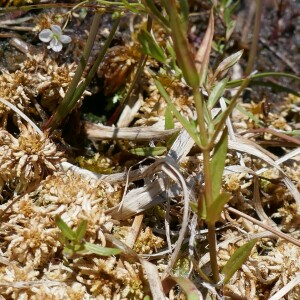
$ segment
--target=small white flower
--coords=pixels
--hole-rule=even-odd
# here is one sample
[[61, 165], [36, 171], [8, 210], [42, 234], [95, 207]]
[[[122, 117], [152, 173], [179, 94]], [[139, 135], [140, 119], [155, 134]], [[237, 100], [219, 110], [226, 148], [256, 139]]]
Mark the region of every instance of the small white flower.
[[71, 38], [67, 35], [63, 35], [62, 32], [61, 27], [57, 25], [52, 25], [50, 31], [50, 29], [46, 29], [42, 30], [39, 34], [39, 38], [42, 42], [46, 42], [46, 43], [50, 42], [50, 45], [47, 47], [49, 48], [56, 52], [60, 52], [62, 48], [62, 44], [67, 44], [71, 42]]

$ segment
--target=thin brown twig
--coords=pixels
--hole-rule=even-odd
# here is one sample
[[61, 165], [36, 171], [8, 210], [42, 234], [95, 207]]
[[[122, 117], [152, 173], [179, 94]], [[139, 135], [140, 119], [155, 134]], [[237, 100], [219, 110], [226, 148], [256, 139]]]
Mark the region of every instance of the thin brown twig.
[[293, 238], [293, 237], [282, 232], [277, 229], [275, 229], [272, 227], [268, 225], [267, 225], [260, 221], [250, 216], [231, 207], [226, 207], [227, 210], [239, 216], [244, 218], [257, 225], [274, 234], [279, 237], [284, 239], [290, 242], [299, 247], [300, 247], [300, 241], [297, 239]]

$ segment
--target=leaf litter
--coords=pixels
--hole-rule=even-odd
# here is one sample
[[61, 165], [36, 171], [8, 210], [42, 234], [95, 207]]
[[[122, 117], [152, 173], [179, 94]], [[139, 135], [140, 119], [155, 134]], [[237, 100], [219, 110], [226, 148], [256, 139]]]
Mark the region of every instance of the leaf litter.
[[[143, 75], [146, 95], [132, 121], [134, 126], [118, 129], [111, 127], [83, 122], [87, 137], [107, 159], [103, 174], [75, 166], [75, 158], [59, 137], [43, 135], [11, 108], [1, 102], [0, 184], [1, 194], [0, 219], [1, 251], [0, 291], [2, 296], [8, 299], [39, 299], [50, 296], [54, 299], [142, 299], [151, 292], [154, 299], [165, 299], [161, 278], [190, 272], [190, 278], [197, 280], [197, 272], [192, 269], [191, 256], [196, 256], [199, 269], [208, 263], [204, 227], [198, 224], [194, 238], [190, 231], [193, 214], [189, 207], [189, 201], [196, 203], [203, 190], [202, 165], [202, 156], [191, 138], [178, 122], [174, 124], [176, 129], [165, 130], [163, 125], [166, 104], [148, 73], [152, 70], [146, 68]], [[276, 229], [299, 239], [300, 174], [299, 149], [291, 150], [285, 146], [286, 139], [265, 130], [260, 136], [250, 130], [260, 128], [254, 119], [235, 110], [229, 121], [234, 130], [230, 136], [222, 189], [232, 195], [228, 206], [271, 224]], [[222, 268], [237, 249], [260, 234], [264, 236], [253, 249], [248, 259], [223, 288], [226, 297], [245, 299], [278, 299], [288, 294], [289, 299], [299, 299], [299, 247], [266, 231], [256, 224], [225, 209], [221, 215], [218, 243], [218, 258]], [[42, 111], [53, 112], [64, 96], [76, 69], [76, 63], [59, 64], [55, 58], [42, 51], [38, 54], [29, 54], [15, 71], [3, 70], [0, 76], [0, 97], [19, 109], [35, 123], [41, 123]], [[91, 243], [122, 249], [122, 255], [105, 258], [90, 253], [67, 258], [62, 255], [62, 246], [58, 238], [59, 230], [54, 222], [57, 214], [74, 230], [83, 219], [88, 221], [85, 240]], [[281, 109], [269, 112], [266, 118], [259, 103], [239, 103], [240, 107], [248, 110], [268, 128], [288, 134], [299, 129], [298, 110], [300, 99], [293, 95], [287, 95]], [[187, 117], [194, 118], [194, 109], [189, 89], [180, 81], [163, 75], [161, 77], [176, 108]], [[129, 155], [127, 150], [145, 145], [145, 141], [165, 145], [164, 140], [177, 134], [165, 157], [156, 157], [143, 161], [138, 157]], [[279, 142], [285, 154], [280, 156], [274, 155], [264, 148], [265, 141], [273, 143]], [[181, 291], [174, 290], [168, 294], [170, 299], [182, 299]], [[115, 150], [109, 154], [104, 152], [110, 142]], [[40, 30], [48, 27], [39, 22]], [[188, 250], [183, 250], [188, 244], [194, 246]], [[147, 253], [149, 262], [141, 257]], [[199, 248], [194, 247], [195, 241], [200, 244]], [[83, 97], [92, 94], [87, 90]], [[138, 164], [136, 169], [129, 168]]]

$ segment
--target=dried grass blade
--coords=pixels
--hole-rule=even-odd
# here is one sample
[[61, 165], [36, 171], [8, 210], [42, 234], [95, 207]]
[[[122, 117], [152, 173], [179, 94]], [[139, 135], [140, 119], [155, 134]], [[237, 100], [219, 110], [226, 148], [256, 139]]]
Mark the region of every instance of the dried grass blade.
[[260, 195], [259, 184], [259, 180], [257, 175], [256, 174], [253, 178], [253, 190], [254, 188], [253, 195], [253, 202], [254, 208], [260, 220], [271, 226], [275, 228], [278, 228], [276, 223], [270, 218], [268, 216], [265, 212], [262, 205]]
[[88, 138], [95, 141], [100, 140], [107, 139], [111, 140], [112, 139], [121, 139], [137, 141], [137, 140], [141, 141], [156, 140], [165, 139], [171, 136], [179, 130], [177, 129], [161, 130], [156, 128], [148, 127], [133, 127], [119, 128], [115, 127], [105, 126], [101, 124], [95, 124], [88, 122], [84, 122], [84, 128]]
[[268, 299], [271, 300], [279, 300], [281, 299], [296, 286], [299, 284], [300, 284], [300, 275], [298, 275], [298, 276], [294, 278], [281, 289], [275, 294], [270, 298]]
[[152, 299], [163, 300], [167, 299], [166, 298], [164, 294], [162, 285], [156, 266], [153, 264], [144, 259], [140, 258], [140, 261], [142, 265], [147, 276], [147, 277], [152, 295]]
[[6, 100], [2, 98], [0, 98], [0, 102], [1, 102], [10, 108], [14, 111], [21, 117], [30, 124], [35, 131], [42, 137], [45, 135], [43, 133], [36, 124], [29, 118], [20, 110], [17, 107]]
[[287, 234], [283, 233], [283, 232], [264, 223], [236, 209], [231, 207], [226, 207], [227, 210], [259, 226], [272, 233], [278, 237], [282, 238], [290, 242], [299, 247], [300, 247], [300, 240], [297, 239]]
[[275, 157], [272, 154], [255, 143], [249, 140], [240, 137], [236, 137], [236, 141], [229, 140], [229, 145], [227, 146], [231, 149], [232, 149], [246, 153], [258, 157], [258, 158], [263, 160], [273, 167], [277, 169], [284, 177], [284, 181], [287, 187], [294, 198], [298, 207], [300, 208], [300, 194], [296, 187], [295, 186], [285, 173], [276, 163], [271, 157]]
[[164, 197], [157, 196], [165, 190], [164, 181], [160, 178], [147, 185], [143, 187], [134, 189], [128, 192], [125, 196], [122, 202], [122, 206], [120, 202], [120, 204], [106, 211], [106, 215], [107, 214], [111, 215], [113, 219], [120, 220], [125, 220], [137, 214], [142, 212], [146, 209], [161, 203], [165, 201]]
[[152, 299], [165, 300], [166, 298], [164, 294], [163, 289], [159, 275], [156, 266], [147, 261], [136, 254], [132, 249], [112, 235], [108, 234], [105, 234], [105, 238], [113, 244], [113, 246], [117, 247], [122, 250], [122, 252], [121, 256], [125, 258], [126, 260], [130, 261], [135, 262], [139, 261], [141, 263], [148, 278], [148, 283], [149, 281], [150, 288], [152, 295]]
[[245, 133], [269, 133], [282, 139], [292, 143], [296, 145], [300, 146], [300, 139], [293, 137], [292, 137], [288, 135], [283, 132], [269, 128], [259, 128], [257, 129], [246, 130], [248, 131]]
[[210, 13], [210, 15], [208, 27], [205, 33], [205, 35], [201, 44], [195, 58], [196, 64], [196, 68], [199, 75], [200, 83], [201, 87], [204, 82], [206, 77], [209, 60], [214, 32], [214, 21], [213, 8]]

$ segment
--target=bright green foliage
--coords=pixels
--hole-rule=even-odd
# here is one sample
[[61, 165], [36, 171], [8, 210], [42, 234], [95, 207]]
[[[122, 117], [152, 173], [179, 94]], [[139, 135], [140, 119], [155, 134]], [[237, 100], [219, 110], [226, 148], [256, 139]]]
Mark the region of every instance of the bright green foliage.
[[228, 41], [232, 34], [235, 27], [236, 22], [233, 18], [233, 14], [235, 10], [239, 3], [239, 1], [227, 0], [221, 0], [220, 7], [221, 5], [221, 12], [223, 12], [223, 17], [226, 28], [226, 41]]
[[156, 147], [145, 147], [135, 148], [128, 151], [131, 153], [140, 156], [159, 156], [165, 154], [167, 150], [167, 148], [163, 146], [158, 146]]
[[172, 112], [168, 105], [166, 108], [165, 115], [165, 130], [172, 129], [174, 129], [174, 122]]
[[199, 146], [201, 145], [198, 133], [197, 132], [195, 124], [186, 119], [186, 118], [179, 113], [175, 106], [172, 102], [169, 95], [168, 94], [162, 85], [158, 80], [154, 80], [157, 87], [160, 93], [164, 98], [168, 104], [169, 108], [170, 108], [175, 116], [180, 122], [194, 140]]
[[102, 256], [106, 256], [117, 255], [121, 253], [121, 250], [116, 248], [114, 248], [102, 247], [102, 246], [87, 242], [85, 242], [84, 245], [86, 250], [98, 255]]
[[257, 243], [258, 239], [253, 239], [236, 250], [234, 253], [223, 268], [221, 272], [225, 277], [224, 278], [223, 282], [224, 284], [228, 283], [230, 279], [233, 275], [242, 265], [247, 259], [251, 253], [252, 249], [256, 243]]
[[196, 88], [199, 86], [199, 77], [191, 54], [189, 50], [188, 42], [186, 34], [182, 25], [183, 25], [176, 9], [176, 0], [169, 0], [167, 10], [168, 10], [170, 21], [170, 26], [173, 44], [179, 66], [182, 70], [183, 76], [186, 81], [191, 87]]
[[225, 161], [227, 153], [228, 138], [228, 134], [227, 130], [224, 130], [220, 139], [216, 145], [215, 147], [213, 156], [210, 163], [210, 170], [212, 175], [212, 194], [213, 202], [219, 195], [222, 182], [222, 177], [225, 164]]
[[56, 216], [56, 223], [61, 231], [59, 238], [60, 242], [65, 246], [63, 252], [65, 256], [70, 257], [76, 254], [83, 254], [89, 252], [91, 252], [98, 255], [105, 256], [118, 255], [122, 250], [115, 248], [108, 248], [97, 245], [84, 241], [84, 237], [86, 233], [87, 227], [87, 220], [82, 220], [75, 231], [70, 228], [62, 219], [60, 216]]
[[206, 222], [210, 224], [215, 224], [220, 218], [221, 212], [223, 211], [225, 204], [229, 201], [230, 197], [230, 194], [228, 193], [222, 193], [218, 195], [218, 196], [214, 201], [207, 211]]
[[141, 30], [141, 31], [138, 36], [138, 39], [142, 46], [142, 49], [141, 49], [143, 53], [150, 56], [154, 58], [158, 61], [162, 63], [165, 63], [166, 61], [166, 57], [163, 50], [157, 43], [154, 38], [149, 32], [145, 30]]
[[226, 86], [228, 79], [226, 78], [216, 84], [216, 85], [209, 96], [207, 103], [207, 109], [210, 110], [214, 107], [219, 100], [220, 98], [223, 94], [226, 87]]

